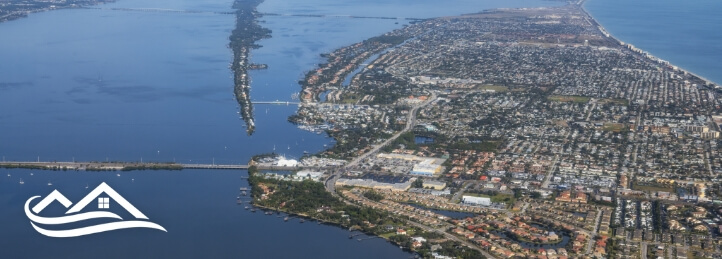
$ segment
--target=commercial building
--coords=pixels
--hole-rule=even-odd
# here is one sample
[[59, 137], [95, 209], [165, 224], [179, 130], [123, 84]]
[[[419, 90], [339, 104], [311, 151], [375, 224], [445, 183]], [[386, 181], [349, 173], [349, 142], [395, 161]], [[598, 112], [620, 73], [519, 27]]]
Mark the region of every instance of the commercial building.
[[465, 196], [464, 196], [462, 198], [462, 203], [466, 205], [477, 206], [490, 206], [491, 202], [490, 198], [486, 197]]

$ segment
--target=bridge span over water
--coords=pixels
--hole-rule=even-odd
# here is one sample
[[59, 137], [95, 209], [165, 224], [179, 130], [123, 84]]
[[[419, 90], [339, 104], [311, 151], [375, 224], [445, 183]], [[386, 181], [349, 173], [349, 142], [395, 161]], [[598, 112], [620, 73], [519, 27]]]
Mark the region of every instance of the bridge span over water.
[[[60, 162], [56, 161], [50, 162], [28, 162], [12, 161], [10, 162], [4, 161], [0, 163], [0, 168], [21, 168], [47, 170], [75, 170], [98, 171], [120, 171], [143, 170], [172, 170], [195, 169], [226, 170], [246, 170], [251, 166], [247, 164], [180, 164], [176, 163], [132, 162]], [[283, 166], [259, 165], [256, 167], [260, 170], [289, 171], [293, 171], [305, 169], [321, 170], [324, 168], [318, 167]]]
[[253, 101], [250, 103], [255, 104], [267, 104], [284, 105], [300, 105], [300, 102], [283, 101], [279, 101], [278, 100], [274, 101]]

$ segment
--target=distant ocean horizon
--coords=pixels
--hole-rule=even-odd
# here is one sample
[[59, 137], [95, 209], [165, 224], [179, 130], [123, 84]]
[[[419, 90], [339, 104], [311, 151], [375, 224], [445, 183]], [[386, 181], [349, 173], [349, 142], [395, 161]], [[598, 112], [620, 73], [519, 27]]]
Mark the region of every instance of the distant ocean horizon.
[[673, 65], [711, 81], [718, 85], [722, 84], [722, 36], [722, 31], [719, 27], [722, 23], [722, 1], [708, 0], [691, 1], [669, 0], [587, 0], [584, 4], [584, 8], [611, 34], [619, 40], [633, 45], [657, 57], [668, 61]]

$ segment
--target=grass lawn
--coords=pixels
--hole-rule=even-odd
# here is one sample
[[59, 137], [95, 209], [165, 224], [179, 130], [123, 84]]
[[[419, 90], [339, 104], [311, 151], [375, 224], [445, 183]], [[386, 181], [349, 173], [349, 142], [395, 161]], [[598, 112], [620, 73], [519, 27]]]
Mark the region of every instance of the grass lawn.
[[628, 128], [624, 125], [626, 124], [616, 123], [604, 123], [602, 130], [606, 131], [621, 132], [628, 130], [626, 129]]
[[576, 96], [557, 95], [553, 95], [548, 97], [548, 100], [558, 102], [566, 102], [583, 103], [587, 103], [591, 98], [592, 97]]
[[389, 239], [391, 236], [395, 235], [395, 232], [390, 232], [388, 233], [387, 233], [379, 235], [381, 237], [385, 239]]
[[627, 106], [629, 103], [629, 101], [625, 99], [609, 99], [605, 98], [600, 100], [599, 103], [603, 104], [608, 103], [612, 103], [616, 105]]
[[514, 202], [514, 198], [513, 195], [507, 194], [498, 194], [496, 195], [491, 197], [491, 201], [497, 203], [502, 203], [511, 204]]

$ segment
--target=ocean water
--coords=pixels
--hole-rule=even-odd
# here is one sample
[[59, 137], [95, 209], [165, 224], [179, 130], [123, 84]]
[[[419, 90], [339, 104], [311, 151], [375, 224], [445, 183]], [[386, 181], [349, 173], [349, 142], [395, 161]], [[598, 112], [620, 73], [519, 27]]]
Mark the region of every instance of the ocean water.
[[717, 83], [722, 84], [722, 36], [722, 16], [718, 15], [722, 12], [722, 1], [710, 0], [682, 1], [678, 0], [587, 0], [584, 6], [592, 16], [613, 35], [620, 40], [629, 43], [671, 63]]

